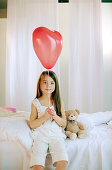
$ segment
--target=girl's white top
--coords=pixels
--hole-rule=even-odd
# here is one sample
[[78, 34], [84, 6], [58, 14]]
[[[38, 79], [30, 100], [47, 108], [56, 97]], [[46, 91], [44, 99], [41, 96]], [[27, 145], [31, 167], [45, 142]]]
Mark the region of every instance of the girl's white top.
[[[47, 120], [42, 124], [42, 125], [33, 130], [32, 131], [33, 138], [36, 137], [43, 137], [41, 136], [48, 137], [61, 137], [66, 138], [66, 137], [62, 130], [62, 126], [61, 128], [54, 120], [53, 122], [51, 118]], [[40, 104], [39, 100], [37, 98], [32, 101], [34, 102], [32, 102], [37, 109], [38, 113], [38, 118], [40, 118], [43, 114], [44, 116], [44, 113], [47, 107]], [[53, 109], [54, 109], [54, 106], [49, 107]]]

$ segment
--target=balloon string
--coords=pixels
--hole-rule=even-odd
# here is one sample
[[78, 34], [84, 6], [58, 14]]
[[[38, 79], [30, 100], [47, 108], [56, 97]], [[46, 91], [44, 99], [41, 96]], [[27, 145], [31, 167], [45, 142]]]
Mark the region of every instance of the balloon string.
[[[48, 90], [49, 88], [49, 68], [48, 70]], [[50, 106], [50, 89], [48, 95], [49, 93], [49, 108]]]

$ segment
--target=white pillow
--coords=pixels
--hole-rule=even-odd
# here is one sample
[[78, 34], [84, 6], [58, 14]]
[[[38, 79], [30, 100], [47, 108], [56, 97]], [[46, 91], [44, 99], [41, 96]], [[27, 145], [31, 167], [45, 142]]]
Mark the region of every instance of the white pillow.
[[3, 110], [5, 109], [0, 108], [0, 117], [6, 117], [15, 115], [17, 113], [12, 112], [8, 110]]
[[112, 118], [112, 111], [108, 111], [104, 112], [98, 112], [90, 114], [90, 116], [94, 124], [94, 125], [98, 125], [109, 122]]
[[109, 122], [111, 119], [112, 121], [112, 111], [105, 111], [107, 112], [103, 112], [89, 113], [81, 113], [78, 118], [78, 121], [86, 125], [90, 128], [98, 125], [102, 125], [101, 124]]
[[86, 132], [87, 131], [90, 131], [93, 127], [94, 129], [94, 124], [89, 114], [85, 113], [80, 113], [80, 114], [77, 120], [78, 121], [85, 125], [87, 128]]
[[32, 139], [30, 135], [31, 131], [26, 122], [23, 118], [14, 118], [0, 117], [0, 140], [7, 141], [5, 140], [11, 141], [15, 141], [20, 142], [28, 151], [31, 148], [32, 144]]
[[16, 113], [10, 112], [12, 111], [5, 110], [0, 108], [0, 117], [7, 117], [14, 118], [18, 117], [22, 118], [26, 120], [29, 120], [30, 118], [30, 112], [24, 111], [17, 111]]
[[20, 117], [26, 120], [29, 120], [30, 118], [30, 112], [22, 111], [17, 111], [16, 114], [10, 115], [10, 117], [17, 118], [15, 117]]

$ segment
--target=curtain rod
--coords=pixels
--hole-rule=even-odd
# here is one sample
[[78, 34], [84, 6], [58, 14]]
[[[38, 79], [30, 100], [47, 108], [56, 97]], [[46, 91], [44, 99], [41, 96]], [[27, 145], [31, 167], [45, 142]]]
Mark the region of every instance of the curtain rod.
[[[58, 3], [69, 3], [69, 0], [58, 0]], [[102, 3], [112, 3], [112, 0], [101, 0]]]
[[69, 3], [69, 0], [58, 0], [58, 3]]

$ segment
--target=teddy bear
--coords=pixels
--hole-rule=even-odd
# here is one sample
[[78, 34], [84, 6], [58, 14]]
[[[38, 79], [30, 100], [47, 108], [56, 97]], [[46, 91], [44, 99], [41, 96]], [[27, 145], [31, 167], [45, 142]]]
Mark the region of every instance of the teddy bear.
[[76, 110], [69, 110], [65, 111], [65, 112], [67, 119], [67, 124], [65, 130], [65, 134], [68, 138], [72, 140], [78, 138], [76, 137], [80, 138], [84, 138], [88, 135], [87, 134], [84, 130], [88, 129], [87, 128], [86, 126], [81, 123], [77, 121], [77, 119], [80, 113], [78, 109], [74, 109]]

